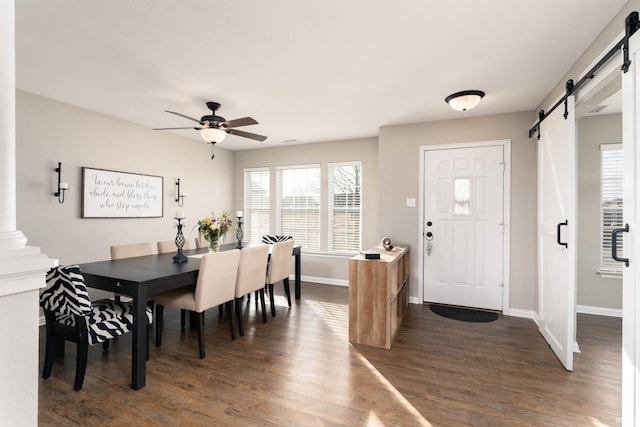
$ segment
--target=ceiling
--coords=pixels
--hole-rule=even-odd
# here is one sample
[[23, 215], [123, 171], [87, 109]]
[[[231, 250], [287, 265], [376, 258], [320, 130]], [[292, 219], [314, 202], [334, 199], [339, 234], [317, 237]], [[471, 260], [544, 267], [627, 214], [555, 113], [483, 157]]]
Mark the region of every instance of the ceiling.
[[[197, 118], [208, 113], [205, 101], [217, 101], [223, 104], [218, 114], [228, 119], [251, 116], [260, 122], [240, 129], [270, 137], [263, 143], [229, 135], [223, 143], [225, 148], [236, 150], [377, 136], [379, 126], [393, 125], [534, 110], [627, 0], [539, 0], [535, 2], [495, 0], [419, 1], [352, 0], [348, 1], [252, 0], [109, 0], [16, 0], [16, 82], [18, 88], [149, 127], [189, 126], [194, 123], [163, 111], [172, 110]], [[467, 112], [452, 111], [443, 100], [448, 94], [469, 88], [487, 92], [479, 107]], [[175, 132], [203, 143], [194, 129]]]

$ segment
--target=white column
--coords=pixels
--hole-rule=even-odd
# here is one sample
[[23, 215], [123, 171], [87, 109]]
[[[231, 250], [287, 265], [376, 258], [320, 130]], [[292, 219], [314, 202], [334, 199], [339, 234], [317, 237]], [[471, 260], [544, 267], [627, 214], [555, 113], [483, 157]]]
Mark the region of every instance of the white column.
[[52, 262], [36, 248], [26, 246], [26, 238], [16, 227], [16, 181], [15, 98], [15, 0], [0, 0], [0, 228], [0, 343], [0, 423], [4, 425], [37, 425], [38, 415], [38, 324], [39, 318], [38, 289], [44, 286], [44, 273]]

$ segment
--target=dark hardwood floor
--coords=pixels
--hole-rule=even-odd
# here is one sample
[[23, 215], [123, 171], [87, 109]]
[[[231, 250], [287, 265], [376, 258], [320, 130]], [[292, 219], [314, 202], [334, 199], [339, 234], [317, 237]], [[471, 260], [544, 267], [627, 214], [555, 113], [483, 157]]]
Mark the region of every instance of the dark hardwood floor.
[[[55, 362], [51, 378], [39, 382], [39, 425], [120, 425], [325, 426], [334, 425], [357, 426], [611, 426], [620, 425], [621, 401], [621, 319], [578, 315], [578, 339], [582, 353], [576, 354], [573, 374], [565, 371], [539, 334], [534, 321], [501, 316], [496, 322], [479, 324], [454, 321], [433, 314], [427, 306], [411, 305], [390, 351], [348, 344], [348, 288], [303, 283], [303, 299], [289, 310], [281, 294], [277, 297], [278, 315], [263, 325], [252, 301], [249, 308], [245, 305], [245, 336], [231, 342], [227, 320], [219, 318], [217, 310], [208, 311], [205, 318], [206, 359], [199, 360], [195, 329], [179, 330], [179, 310], [165, 309], [162, 348], [151, 346], [146, 388], [136, 392], [130, 389], [130, 335], [114, 340], [107, 354], [98, 346], [91, 348], [83, 390], [74, 393], [75, 348], [68, 343], [66, 357]], [[44, 328], [41, 328], [41, 370], [44, 350]]]

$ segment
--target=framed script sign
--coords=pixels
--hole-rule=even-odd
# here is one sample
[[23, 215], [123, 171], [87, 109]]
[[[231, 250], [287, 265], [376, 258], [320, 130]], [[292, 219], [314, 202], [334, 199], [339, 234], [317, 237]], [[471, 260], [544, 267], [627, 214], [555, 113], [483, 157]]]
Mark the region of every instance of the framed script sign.
[[82, 205], [81, 218], [140, 218], [163, 217], [163, 177], [82, 167], [83, 178], [82, 183]]

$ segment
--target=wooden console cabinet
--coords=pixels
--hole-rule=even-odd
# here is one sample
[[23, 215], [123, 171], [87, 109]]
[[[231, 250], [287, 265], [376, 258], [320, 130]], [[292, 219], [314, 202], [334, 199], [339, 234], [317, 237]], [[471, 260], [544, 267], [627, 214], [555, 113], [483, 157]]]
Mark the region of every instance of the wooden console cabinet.
[[409, 246], [403, 245], [395, 245], [391, 251], [387, 251], [379, 245], [366, 251], [368, 253], [375, 252], [380, 253], [380, 260], [365, 259], [364, 255], [357, 255], [349, 260], [349, 340], [353, 343], [362, 344], [389, 349], [407, 307], [409, 288], [408, 280], [409, 274]]

